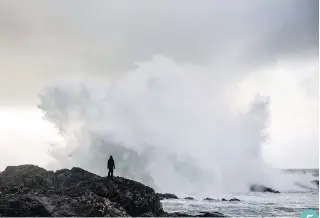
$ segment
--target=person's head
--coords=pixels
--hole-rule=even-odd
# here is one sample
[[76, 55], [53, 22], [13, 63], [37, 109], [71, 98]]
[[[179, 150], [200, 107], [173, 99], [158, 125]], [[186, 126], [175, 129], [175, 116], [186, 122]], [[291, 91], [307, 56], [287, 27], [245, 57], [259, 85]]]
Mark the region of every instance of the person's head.
[[113, 159], [112, 155], [110, 155], [110, 159]]

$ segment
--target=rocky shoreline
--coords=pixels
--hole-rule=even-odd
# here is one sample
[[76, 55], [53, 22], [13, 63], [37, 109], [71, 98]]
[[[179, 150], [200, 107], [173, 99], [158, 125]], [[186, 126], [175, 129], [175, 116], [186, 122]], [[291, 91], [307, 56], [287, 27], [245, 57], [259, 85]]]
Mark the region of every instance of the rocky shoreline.
[[[70, 170], [66, 169], [59, 170], [55, 172], [46, 170], [40, 167], [32, 165], [22, 165], [18, 166], [8, 166], [0, 175], [0, 217], [11, 216], [11, 217], [32, 216], [38, 216], [47, 217], [56, 216], [60, 217], [65, 216], [111, 216], [126, 217], [130, 216], [135, 217], [211, 217], [226, 217], [218, 212], [203, 212], [195, 215], [191, 215], [182, 213], [168, 213], [164, 211], [160, 200], [170, 196], [167, 194], [157, 194], [153, 189], [138, 182], [120, 177], [116, 177], [112, 180], [94, 174], [80, 168], [75, 167]], [[178, 197], [171, 194], [170, 198]]]
[[[180, 199], [176, 195], [168, 193], [157, 193], [151, 188], [139, 182], [120, 177], [116, 177], [112, 180], [99, 176], [80, 168], [76, 167], [70, 169], [62, 169], [55, 172], [46, 170], [40, 167], [33, 165], [22, 165], [18, 166], [9, 166], [2, 172], [0, 172], [0, 217], [11, 216], [11, 217], [30, 216], [38, 216], [47, 217], [56, 216], [60, 217], [65, 216], [118, 216], [125, 217], [127, 216], [138, 217], [225, 217], [226, 216], [218, 212], [210, 211], [204, 211], [192, 215], [185, 213], [168, 213], [163, 210], [161, 200], [168, 199]], [[277, 194], [279, 191], [273, 189], [262, 185], [252, 184], [249, 189], [253, 192], [269, 192]], [[203, 201], [214, 201], [237, 202], [241, 200], [236, 198], [228, 199], [218, 199], [207, 197]], [[194, 201], [195, 199], [191, 197], [185, 197], [184, 200]], [[319, 180], [313, 180], [312, 183], [317, 186], [319, 185]]]

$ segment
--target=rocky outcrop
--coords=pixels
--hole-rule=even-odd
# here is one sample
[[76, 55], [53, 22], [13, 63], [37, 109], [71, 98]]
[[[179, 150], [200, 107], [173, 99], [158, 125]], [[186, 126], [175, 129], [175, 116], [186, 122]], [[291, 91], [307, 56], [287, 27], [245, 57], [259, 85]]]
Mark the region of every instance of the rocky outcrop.
[[80, 168], [76, 168], [60, 170], [54, 173], [36, 166], [28, 165], [13, 167], [7, 167], [5, 171], [0, 175], [0, 187], [1, 193], [0, 200], [1, 204], [0, 213], [1, 216], [101, 216], [138, 216], [150, 212], [157, 216], [163, 212], [160, 200], [156, 195], [153, 189], [137, 182], [119, 177], [115, 177], [113, 181], [93, 174]]
[[[204, 199], [204, 201], [220, 201], [220, 200], [207, 197], [207, 198]], [[229, 201], [232, 202], [241, 201], [239, 199], [235, 198], [231, 198]], [[221, 201], [228, 201], [227, 199], [223, 198], [222, 197]]]
[[54, 216], [116, 216], [120, 217], [133, 216], [181, 216], [178, 214], [171, 214], [164, 212], [160, 202], [160, 198], [153, 189], [138, 182], [120, 177], [116, 177], [112, 180], [98, 176], [82, 169], [75, 167], [70, 170], [66, 169], [59, 170], [55, 172], [31, 165], [23, 165], [7, 167], [4, 172], [0, 173], [0, 216], [41, 216], [45, 217]]
[[278, 191], [273, 189], [262, 185], [254, 184], [250, 186], [250, 191], [253, 192], [266, 192], [277, 193], [281, 193]]
[[240, 200], [236, 198], [232, 198], [228, 200], [230, 201], [228, 202], [239, 202]]
[[188, 200], [196, 200], [192, 197], [186, 197], [183, 199]]
[[161, 194], [163, 193], [157, 193], [156, 195], [158, 196], [160, 200], [167, 199], [178, 199], [178, 198], [175, 194], [167, 193]]

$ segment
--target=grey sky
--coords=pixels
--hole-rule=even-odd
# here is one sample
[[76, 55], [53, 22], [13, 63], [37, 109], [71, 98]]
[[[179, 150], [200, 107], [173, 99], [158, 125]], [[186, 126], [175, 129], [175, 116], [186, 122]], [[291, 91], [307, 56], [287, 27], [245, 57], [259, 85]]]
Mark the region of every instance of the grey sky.
[[[218, 93], [217, 97], [223, 98], [218, 87], [220, 82], [234, 90], [242, 85], [243, 99], [234, 98], [241, 105], [247, 105], [246, 100], [251, 100], [248, 93], [256, 94], [257, 90], [271, 97], [270, 105], [272, 122], [271, 149], [266, 155], [280, 166], [286, 161], [294, 165], [299, 159], [299, 155], [303, 153], [302, 167], [318, 165], [319, 156], [318, 137], [318, 94], [319, 0], [241, 0], [237, 1], [225, 0], [194, 0], [124, 1], [40, 0], [21, 1], [17, 0], [0, 0], [0, 125], [0, 132], [5, 129], [8, 133], [0, 135], [0, 143], [9, 151], [8, 144], [13, 148], [3, 156], [0, 168], [19, 155], [14, 152], [18, 150], [23, 151], [17, 159], [32, 160], [36, 157], [33, 151], [46, 150], [43, 145], [49, 137], [45, 133], [38, 137], [43, 125], [40, 115], [35, 112], [16, 112], [23, 108], [35, 108], [39, 100], [38, 95], [45, 86], [56, 80], [75, 74], [79, 77], [97, 77], [101, 80], [116, 77], [136, 68], [135, 62], [150, 61], [154, 55], [161, 55], [172, 60], [174, 69], [181, 63], [194, 64], [196, 70], [207, 68], [202, 72], [209, 72], [217, 87], [208, 90]], [[37, 119], [37, 129], [25, 136], [34, 135], [29, 147], [20, 148], [27, 141], [17, 132], [31, 129], [26, 124], [19, 129], [15, 125], [19, 125], [21, 116], [27, 123]], [[172, 69], [160, 65], [159, 69]], [[30, 156], [24, 155], [29, 150]], [[38, 161], [47, 162], [45, 158]], [[165, 63], [172, 63], [166, 59]], [[6, 123], [12, 124], [9, 128]], [[15, 119], [16, 124], [11, 121]]]
[[[280, 57], [290, 56], [312, 51], [317, 53], [318, 45], [318, 0], [309, 0], [255, 1], [251, 0], [233, 1], [124, 1], [44, 1], [31, 0], [27, 2], [2, 0], [0, 4], [0, 71], [2, 79], [0, 83], [1, 105], [35, 104], [36, 98], [36, 93], [40, 91], [43, 85], [49, 82], [54, 78], [69, 73], [111, 75], [133, 68], [136, 61], [149, 60], [154, 54], [162, 54], [175, 60], [203, 65], [212, 65], [217, 69], [235, 66], [228, 77], [235, 79], [244, 77], [244, 72], [273, 63]], [[217, 77], [222, 72], [217, 70]]]

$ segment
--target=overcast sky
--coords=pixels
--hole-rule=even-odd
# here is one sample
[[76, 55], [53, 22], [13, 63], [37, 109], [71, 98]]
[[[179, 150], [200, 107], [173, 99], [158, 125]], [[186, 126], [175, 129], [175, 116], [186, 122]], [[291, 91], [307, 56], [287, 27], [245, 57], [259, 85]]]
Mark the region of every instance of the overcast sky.
[[[35, 143], [29, 148], [46, 150], [42, 143], [48, 143], [43, 138], [48, 137], [39, 130], [25, 134], [25, 129], [19, 123], [31, 122], [28, 110], [40, 124], [40, 116], [33, 111], [38, 102], [38, 95], [44, 87], [53, 81], [74, 74], [87, 77], [94, 76], [103, 79], [111, 79], [136, 68], [135, 62], [148, 61], [155, 55], [162, 55], [172, 59], [177, 63], [187, 63], [214, 69], [213, 76], [218, 79], [227, 78], [231, 85], [236, 81], [244, 92], [258, 91], [270, 96], [273, 109], [273, 122], [282, 120], [273, 126], [274, 137], [281, 134], [291, 135], [282, 146], [274, 145], [266, 153], [268, 161], [280, 167], [287, 166], [316, 167], [318, 163], [318, 70], [319, 4], [317, 0], [276, 0], [262, 1], [250, 0], [232, 1], [228, 0], [176, 1], [163, 0], [159, 1], [112, 1], [50, 0], [46, 1], [36, 0], [23, 1], [15, 0], [0, 0], [0, 132], [6, 130], [6, 134], [0, 133], [1, 150], [0, 159], [0, 166], [17, 163], [5, 158], [23, 147], [28, 150], [22, 142], [30, 139], [29, 143]], [[15, 124], [9, 117], [22, 117]], [[285, 107], [291, 108], [289, 112], [283, 112]], [[302, 130], [306, 131], [301, 135]]]

